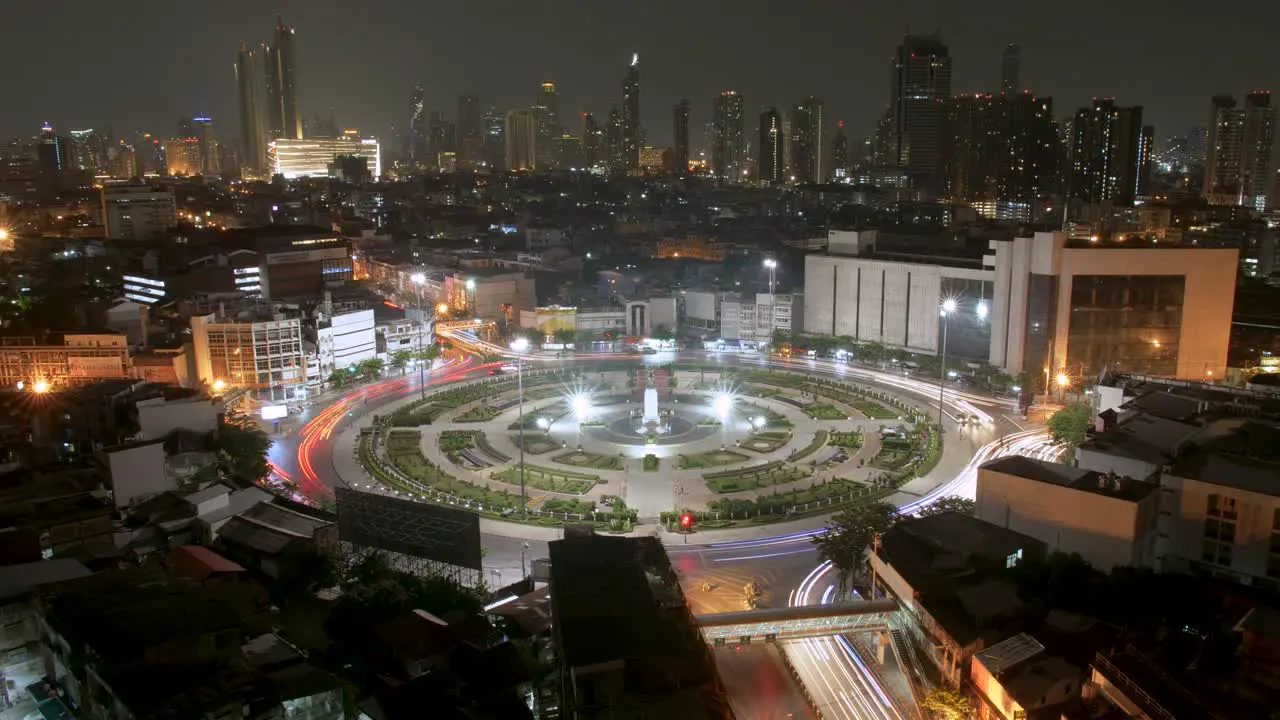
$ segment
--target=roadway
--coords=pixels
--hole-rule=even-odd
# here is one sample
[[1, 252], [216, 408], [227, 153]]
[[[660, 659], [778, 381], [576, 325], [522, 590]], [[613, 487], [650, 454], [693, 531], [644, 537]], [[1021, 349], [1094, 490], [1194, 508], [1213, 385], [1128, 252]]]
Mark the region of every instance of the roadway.
[[[757, 604], [760, 608], [833, 601], [836, 580], [829, 564], [820, 564], [811, 538], [823, 530], [819, 528], [752, 539], [717, 542], [715, 532], [687, 543], [667, 547], [696, 613], [742, 610], [742, 588], [751, 580], [764, 592]], [[974, 497], [978, 466], [997, 456], [1020, 454], [1049, 458], [1057, 454], [1043, 431], [1024, 428], [1013, 414], [1012, 402], [948, 387], [943, 398], [943, 413], [951, 425], [945, 443], [962, 444], [971, 459], [949, 479], [931, 488], [919, 488], [915, 494], [895, 496], [903, 513], [914, 514], [939, 498], [954, 495]], [[303, 410], [297, 431], [276, 436], [269, 455], [276, 473], [294, 482], [309, 497], [329, 496], [339, 479], [332, 464], [333, 440], [347, 422], [356, 421], [419, 390], [418, 374], [410, 370], [405, 376], [369, 383]], [[912, 715], [844, 637], [791, 641], [781, 646], [826, 717], [902, 720]], [[912, 397], [923, 407], [938, 407], [939, 385], [898, 372], [812, 359], [683, 352], [680, 358], [733, 367], [783, 369], [869, 383], [898, 394]], [[484, 534], [486, 579], [492, 586], [514, 582], [526, 561], [547, 556], [546, 542]], [[672, 352], [653, 355], [583, 354], [561, 359], [527, 355], [524, 360], [547, 368], [579, 366], [627, 360], [663, 365], [676, 359]], [[450, 356], [424, 375], [427, 387], [482, 377], [492, 369], [470, 356]], [[489, 353], [503, 350], [460, 332], [451, 336], [456, 345]], [[977, 419], [977, 425], [961, 430], [955, 422], [960, 413]]]

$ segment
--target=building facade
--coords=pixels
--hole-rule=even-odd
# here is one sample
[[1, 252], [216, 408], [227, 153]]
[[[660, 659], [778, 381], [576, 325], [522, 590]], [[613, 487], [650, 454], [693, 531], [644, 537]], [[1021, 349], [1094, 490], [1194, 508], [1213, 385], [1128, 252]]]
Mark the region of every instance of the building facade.
[[164, 237], [177, 225], [175, 200], [172, 190], [155, 188], [146, 185], [124, 184], [111, 184], [103, 187], [101, 191], [102, 220], [107, 239], [127, 240], [152, 240]]
[[220, 380], [233, 388], [250, 388], [257, 399], [263, 402], [288, 402], [302, 400], [307, 396], [306, 381], [307, 364], [303, 348], [301, 322], [298, 318], [249, 321], [237, 321], [219, 318], [216, 314], [191, 317], [191, 329], [197, 380], [211, 387]]
[[270, 143], [268, 149], [269, 162], [273, 173], [289, 179], [304, 177], [330, 178], [336, 174], [336, 164], [340, 158], [353, 157], [362, 158], [367, 162], [368, 168], [375, 178], [382, 177], [380, 146], [376, 139], [358, 137], [351, 131], [339, 137], [303, 139], [281, 138]]

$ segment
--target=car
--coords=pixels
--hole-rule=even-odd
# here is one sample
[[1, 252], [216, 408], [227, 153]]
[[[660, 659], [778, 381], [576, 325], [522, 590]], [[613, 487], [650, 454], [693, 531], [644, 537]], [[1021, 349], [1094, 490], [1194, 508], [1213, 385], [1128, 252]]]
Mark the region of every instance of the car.
[[499, 374], [500, 370], [496, 368], [491, 368], [487, 370], [487, 375], [493, 376]]
[[645, 347], [642, 352], [647, 355], [657, 354], [658, 352], [657, 350], [651, 347]]

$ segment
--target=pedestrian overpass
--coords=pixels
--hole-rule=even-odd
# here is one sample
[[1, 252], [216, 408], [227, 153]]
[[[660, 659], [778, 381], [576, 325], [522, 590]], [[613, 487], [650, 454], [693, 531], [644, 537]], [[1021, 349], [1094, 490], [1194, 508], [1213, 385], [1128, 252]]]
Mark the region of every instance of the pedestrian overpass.
[[894, 599], [873, 600], [701, 615], [694, 617], [706, 642], [713, 645], [748, 644], [755, 642], [770, 642], [793, 639], [889, 630], [898, 610], [898, 602]]

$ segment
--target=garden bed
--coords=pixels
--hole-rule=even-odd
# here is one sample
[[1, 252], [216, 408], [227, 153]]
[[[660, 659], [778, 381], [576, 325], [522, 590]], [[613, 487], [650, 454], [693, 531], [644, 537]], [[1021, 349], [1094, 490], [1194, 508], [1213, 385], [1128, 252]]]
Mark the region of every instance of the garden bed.
[[776, 451], [787, 443], [790, 439], [790, 434], [783, 432], [759, 432], [748, 436], [739, 442], [737, 447], [759, 453], [766, 453]]
[[573, 466], [602, 470], [616, 470], [621, 468], [621, 459], [615, 455], [606, 455], [574, 450], [552, 457], [552, 462]]
[[[546, 491], [574, 495], [580, 495], [592, 489], [599, 480], [598, 476], [562, 471], [558, 471], [525, 464], [525, 486]], [[520, 485], [520, 467], [515, 467], [492, 473], [490, 478], [514, 485]]]
[[805, 408], [805, 411], [811, 418], [821, 420], [838, 420], [847, 418], [848, 414], [832, 405], [828, 404], [819, 404], [817, 405], [811, 405]]
[[726, 472], [703, 474], [704, 480], [711, 491], [720, 494], [747, 491], [769, 486], [785, 484], [801, 480], [809, 475], [808, 471], [779, 461], [775, 461], [763, 465]]
[[682, 454], [677, 456], [677, 464], [680, 469], [693, 469], [719, 467], [748, 461], [750, 457], [731, 450], [716, 450], [707, 452], [689, 455]]
[[863, 443], [863, 438], [861, 433], [857, 432], [832, 432], [829, 437], [828, 441], [832, 446], [851, 449], [857, 449], [862, 447]]

